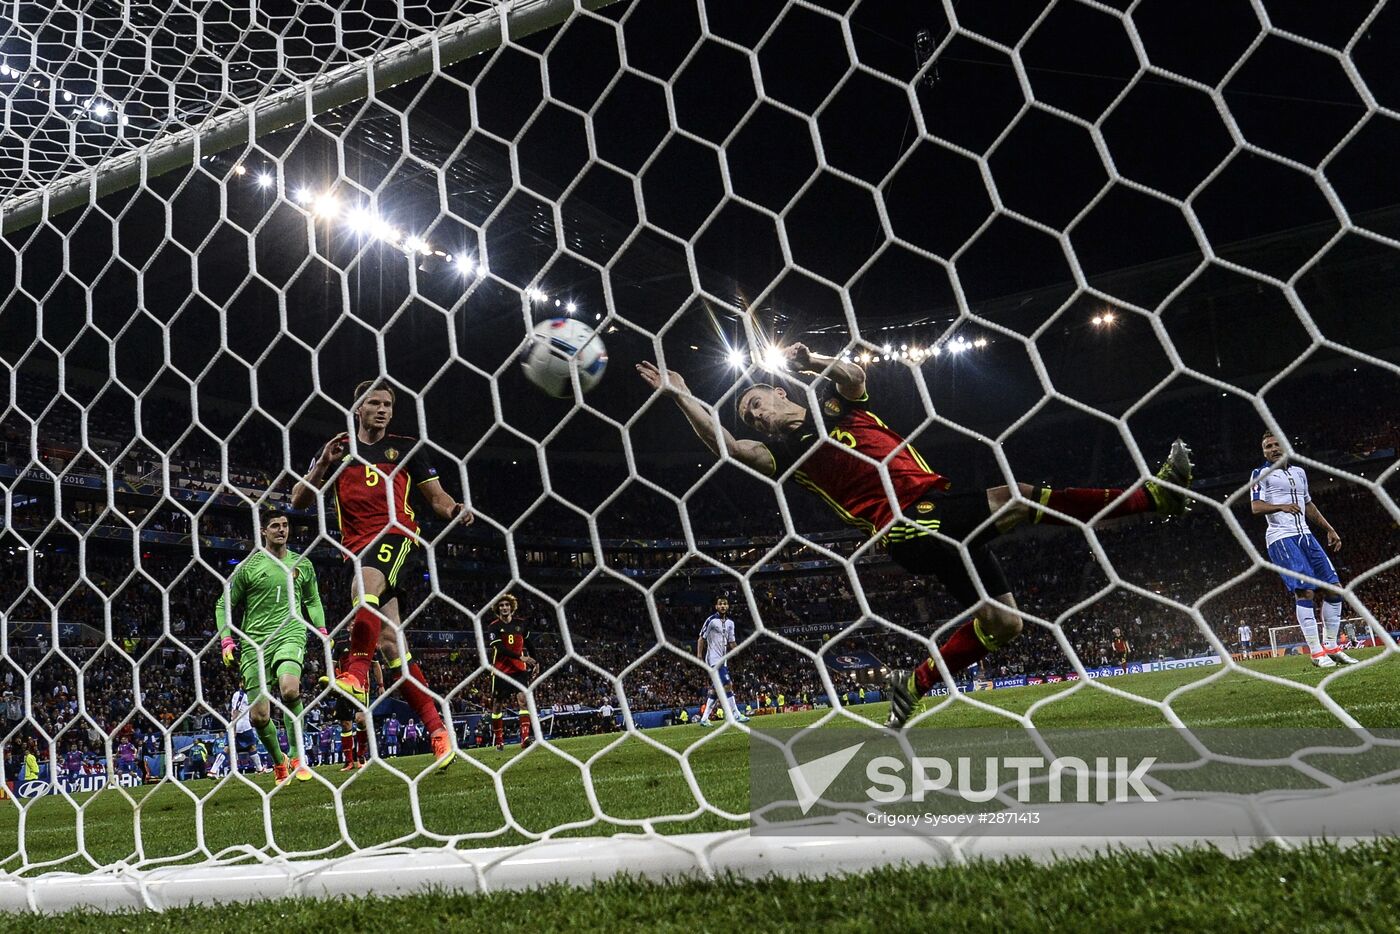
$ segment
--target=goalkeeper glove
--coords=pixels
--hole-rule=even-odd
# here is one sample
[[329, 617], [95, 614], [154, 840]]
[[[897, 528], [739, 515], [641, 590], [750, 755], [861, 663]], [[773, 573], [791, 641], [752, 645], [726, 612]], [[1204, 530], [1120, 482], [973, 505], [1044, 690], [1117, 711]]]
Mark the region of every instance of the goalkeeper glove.
[[234, 639], [226, 636], [221, 639], [221, 648], [223, 664], [227, 667], [231, 666], [233, 662], [235, 645]]

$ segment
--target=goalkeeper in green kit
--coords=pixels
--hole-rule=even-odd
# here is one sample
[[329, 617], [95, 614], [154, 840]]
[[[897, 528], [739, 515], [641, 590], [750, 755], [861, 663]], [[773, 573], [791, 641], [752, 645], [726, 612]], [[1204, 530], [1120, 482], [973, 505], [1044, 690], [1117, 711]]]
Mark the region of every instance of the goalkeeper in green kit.
[[261, 547], [238, 564], [216, 604], [216, 621], [225, 667], [233, 664], [235, 645], [230, 606], [244, 609], [239, 631], [239, 661], [243, 683], [250, 702], [250, 722], [275, 762], [274, 775], [279, 784], [292, 774], [301, 782], [313, 776], [303, 762], [301, 752], [301, 730], [288, 723], [286, 731], [290, 755], [284, 757], [270, 713], [268, 682], [275, 680], [282, 703], [299, 726], [303, 707], [300, 689], [308, 623], [323, 636], [328, 634], [314, 567], [309, 560], [287, 548], [291, 525], [286, 514], [276, 509], [264, 513], [261, 522]]

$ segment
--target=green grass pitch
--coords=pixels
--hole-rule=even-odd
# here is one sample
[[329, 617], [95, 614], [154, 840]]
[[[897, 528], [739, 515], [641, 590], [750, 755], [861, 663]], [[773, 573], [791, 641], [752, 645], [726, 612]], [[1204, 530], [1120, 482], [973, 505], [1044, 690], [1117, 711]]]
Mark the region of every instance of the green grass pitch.
[[[428, 757], [402, 758], [363, 770], [350, 783], [332, 766], [321, 771], [322, 778], [342, 788], [344, 825], [355, 848], [386, 844], [440, 846], [455, 836], [457, 846], [500, 846], [526, 842], [530, 837], [509, 828], [495, 786], [500, 780], [514, 820], [533, 835], [567, 824], [586, 824], [558, 835], [591, 836], [642, 830], [645, 821], [662, 834], [737, 829], [746, 825], [725, 815], [747, 812], [747, 752], [745, 736], [734, 728], [712, 733], [691, 725], [648, 731], [647, 736], [670, 750], [684, 752], [709, 808], [697, 802], [675, 757], [632, 736], [614, 735], [563, 740], [554, 748], [472, 752], [474, 763], [458, 762], [448, 771], [425, 775], [412, 787], [406, 780], [429, 765]], [[67, 800], [55, 795], [28, 802], [24, 814], [10, 801], [0, 811], [5, 872], [86, 871], [119, 861], [149, 867], [251, 850], [331, 857], [349, 852], [330, 789], [320, 782], [290, 783], [266, 798], [270, 776], [256, 776], [252, 787], [233, 779], [131, 789], [132, 801], [115, 789]], [[1188, 684], [1197, 686], [1171, 698], [1171, 707], [1189, 727], [1337, 727], [1342, 725], [1304, 686], [1316, 686], [1325, 675], [1295, 657], [1249, 662], [1248, 668], [1283, 679], [1277, 684], [1214, 667], [1121, 677], [1095, 683], [1045, 685], [975, 694], [976, 701], [1019, 715], [1031, 710], [1040, 728], [1154, 727], [1169, 723], [1156, 704]], [[864, 905], [870, 891], [891, 885], [935, 899], [969, 884], [976, 873], [1020, 887], [1023, 879], [1065, 870], [1025, 866], [897, 870], [853, 880], [812, 882], [813, 893], [791, 882], [747, 886], [776, 904], [791, 900], [795, 919], [808, 909], [819, 918], [821, 893], [849, 890], [846, 905]], [[1367, 728], [1400, 728], [1400, 663], [1393, 657], [1330, 677], [1328, 694]], [[1120, 887], [1123, 873], [1154, 867], [1151, 884], [1211, 901], [1212, 885], [1168, 867], [1215, 857], [1179, 853], [1174, 856], [1120, 856], [1085, 864]], [[653, 906], [663, 920], [690, 898], [709, 907], [703, 887], [662, 888], [621, 881], [601, 891], [615, 894], [617, 911]], [[967, 703], [955, 701], [923, 721], [921, 728], [1012, 726], [1015, 722]], [[524, 922], [551, 928], [568, 918], [504, 894], [494, 899]], [[799, 727], [814, 722], [827, 711], [810, 711], [763, 718], [767, 726]], [[461, 900], [441, 894], [418, 900], [430, 916]], [[1296, 859], [1296, 853], [1270, 852], [1249, 857], [1259, 866]], [[588, 763], [601, 820], [587, 801], [584, 769], [575, 763]], [[883, 720], [885, 704], [850, 707], [856, 715]], [[366, 902], [334, 907], [348, 919], [364, 916]], [[714, 914], [714, 925], [744, 920], [741, 911]], [[411, 801], [416, 799], [426, 835], [415, 835]], [[1389, 843], [1378, 849], [1394, 871], [1398, 849]], [[576, 897], [561, 890], [550, 896], [550, 905]], [[1143, 905], [1162, 895], [1142, 888]], [[1227, 920], [1229, 904], [1211, 909]]]

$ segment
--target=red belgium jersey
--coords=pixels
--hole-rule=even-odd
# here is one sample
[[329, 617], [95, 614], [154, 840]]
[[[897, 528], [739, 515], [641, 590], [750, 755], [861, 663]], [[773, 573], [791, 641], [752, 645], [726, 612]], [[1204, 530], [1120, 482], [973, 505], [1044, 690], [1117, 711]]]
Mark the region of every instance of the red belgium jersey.
[[508, 624], [496, 618], [489, 629], [492, 664], [497, 670], [513, 674], [525, 671], [523, 656], [526, 654], [526, 633], [523, 622], [516, 616]]
[[422, 449], [409, 456], [418, 439], [387, 434], [374, 444], [357, 443], [354, 454], [347, 450], [333, 482], [337, 517], [343, 544], [353, 552], [359, 552], [385, 532], [416, 539], [419, 528], [410, 500], [411, 492], [421, 484], [437, 478], [438, 472], [429, 455]]
[[[802, 424], [784, 439], [767, 442], [779, 475], [795, 463], [799, 465], [793, 476], [797, 483], [819, 496], [846, 521], [873, 535], [897, 517], [876, 466], [850, 454], [851, 449], [881, 462], [905, 440], [870, 410], [869, 394], [857, 402], [843, 398], [830, 380], [822, 380], [816, 392], [823, 423], [817, 423], [809, 410]], [[886, 461], [891, 483], [901, 510], [911, 506], [931, 492], [947, 490], [951, 482], [931, 469], [910, 444]], [[823, 431], [831, 441], [822, 440]]]

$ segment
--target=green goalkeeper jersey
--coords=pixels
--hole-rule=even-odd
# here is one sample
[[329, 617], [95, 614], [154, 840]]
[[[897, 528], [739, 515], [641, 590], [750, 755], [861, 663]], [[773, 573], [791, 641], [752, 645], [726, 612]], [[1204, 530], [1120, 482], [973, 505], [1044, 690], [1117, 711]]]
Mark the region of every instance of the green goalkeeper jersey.
[[303, 627], [305, 618], [318, 630], [325, 629], [325, 618], [314, 567], [308, 559], [290, 550], [281, 561], [265, 550], [258, 550], [240, 563], [229, 581], [227, 593], [219, 595], [215, 610], [219, 638], [232, 636], [232, 622], [226, 598], [235, 606], [243, 606], [243, 618], [239, 628], [245, 638], [264, 645], [274, 637], [289, 635]]

